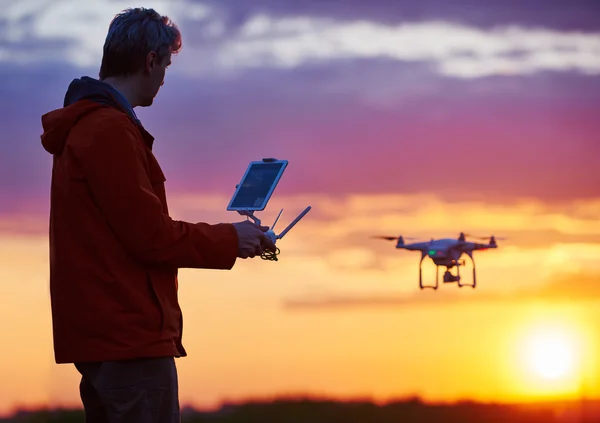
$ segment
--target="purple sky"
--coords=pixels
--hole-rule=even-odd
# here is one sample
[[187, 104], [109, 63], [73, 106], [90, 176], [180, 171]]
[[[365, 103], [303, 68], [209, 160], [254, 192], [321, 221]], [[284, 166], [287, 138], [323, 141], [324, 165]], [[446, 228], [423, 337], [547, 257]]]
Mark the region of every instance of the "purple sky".
[[[599, 196], [600, 180], [600, 121], [596, 115], [600, 101], [600, 66], [597, 59], [600, 47], [600, 9], [590, 1], [554, 2], [505, 2], [445, 1], [404, 2], [376, 0], [368, 4], [355, 0], [341, 2], [260, 0], [247, 2], [213, 1], [212, 15], [200, 23], [178, 19], [184, 38], [184, 49], [173, 65], [153, 108], [137, 111], [148, 129], [158, 138], [154, 149], [166, 173], [169, 191], [229, 192], [250, 160], [268, 156], [287, 158], [292, 163], [282, 191], [337, 195], [356, 192], [431, 192], [444, 197], [473, 197], [504, 201], [527, 195], [550, 201]], [[51, 158], [40, 146], [40, 115], [61, 105], [67, 84], [76, 76], [97, 76], [97, 65], [77, 64], [75, 60], [41, 57], [40, 49], [66, 54], [75, 41], [63, 35], [43, 35], [57, 30], [10, 37], [18, 28], [25, 29], [35, 21], [32, 14], [0, 20], [0, 153], [0, 213], [47, 206]], [[441, 21], [466, 26], [486, 36], [501, 27], [516, 25], [524, 31], [523, 46], [533, 43], [530, 51], [495, 51], [495, 59], [511, 59], [509, 74], [495, 61], [477, 75], [465, 76], [460, 63], [432, 59], [450, 33], [421, 28], [408, 38], [432, 53], [416, 60], [395, 49], [393, 41], [382, 54], [363, 54], [366, 50], [386, 43], [383, 31], [404, 23], [424, 24]], [[287, 39], [285, 54], [294, 48], [284, 30], [306, 34], [313, 30], [292, 21], [309, 17], [320, 26], [324, 44], [330, 39], [350, 45], [348, 55], [316, 58], [300, 48], [295, 64], [286, 66], [268, 46]], [[242, 28], [258, 16], [267, 16], [272, 26], [258, 26], [267, 43], [255, 44], [240, 35]], [[501, 38], [485, 39], [465, 53], [472, 69], [488, 59], [479, 49], [496, 45]], [[561, 69], [561, 50], [577, 49], [581, 53], [570, 68]], [[361, 28], [344, 26], [359, 20], [367, 23], [374, 38], [353, 37]], [[588, 41], [558, 39], [567, 31], [584, 31]], [[534, 70], [521, 71], [519, 55], [529, 55]], [[221, 69], [216, 64], [236, 54], [233, 69]], [[86, 47], [99, 63], [102, 43]], [[17, 63], [17, 56], [35, 58], [33, 62]], [[206, 29], [216, 21], [218, 29], [207, 34]], [[535, 35], [534, 30], [550, 31], [549, 35]], [[283, 32], [273, 29], [278, 22]]]

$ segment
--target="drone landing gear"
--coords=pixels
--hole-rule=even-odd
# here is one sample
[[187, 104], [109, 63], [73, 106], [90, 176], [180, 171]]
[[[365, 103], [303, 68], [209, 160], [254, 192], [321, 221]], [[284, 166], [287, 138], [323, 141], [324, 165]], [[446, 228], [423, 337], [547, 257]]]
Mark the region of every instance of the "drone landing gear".
[[[474, 289], [476, 286], [476, 272], [474, 260], [471, 252], [465, 253], [470, 257], [473, 264], [473, 283], [469, 284], [461, 283], [460, 266], [465, 266], [465, 260], [457, 260], [452, 266], [448, 267], [446, 265], [446, 270], [443, 276], [443, 283], [452, 283], [456, 282], [459, 287], [470, 286]], [[423, 285], [422, 278], [422, 263], [427, 254], [423, 253], [419, 265], [419, 281], [420, 289], [430, 288], [437, 290], [439, 286], [439, 269], [440, 265], [436, 266], [436, 272], [435, 285]], [[453, 275], [450, 270], [452, 267], [456, 267], [456, 275]]]
[[[473, 265], [472, 275], [473, 277], [473, 281], [472, 285], [470, 285], [474, 290], [476, 286], [476, 268], [473, 256], [473, 252], [471, 251], [466, 252], [466, 253], [470, 258]], [[459, 287], [466, 286], [470, 286], [468, 285], [460, 284], [460, 282], [458, 283]], [[465, 261], [463, 259], [463, 266]]]
[[419, 264], [419, 285], [421, 290], [425, 289], [426, 288], [431, 288], [435, 290], [439, 289], [438, 288], [438, 279], [437, 270], [436, 272], [436, 276], [435, 285], [423, 285], [422, 276], [422, 264], [425, 257], [427, 256], [425, 252], [422, 252], [421, 258]]

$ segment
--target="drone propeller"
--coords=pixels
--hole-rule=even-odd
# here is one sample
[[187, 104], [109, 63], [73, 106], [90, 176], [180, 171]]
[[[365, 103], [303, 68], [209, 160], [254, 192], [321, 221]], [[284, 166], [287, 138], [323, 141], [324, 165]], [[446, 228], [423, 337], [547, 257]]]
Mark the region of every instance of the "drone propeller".
[[[399, 236], [387, 236], [375, 235], [370, 237], [376, 239], [381, 239], [391, 241], [395, 241], [399, 239], [401, 237]], [[402, 236], [402, 238], [408, 240], [413, 240], [417, 238], [411, 237], [406, 237]]]
[[508, 238], [502, 237], [497, 237], [493, 235], [485, 237], [477, 236], [469, 234], [465, 234], [465, 237], [467, 237], [471, 238], [486, 241], [484, 240], [489, 240], [492, 238], [494, 238], [496, 240], [505, 240]]
[[399, 239], [399, 237], [397, 236], [371, 236], [371, 238], [380, 239], [391, 241], [394, 241]]

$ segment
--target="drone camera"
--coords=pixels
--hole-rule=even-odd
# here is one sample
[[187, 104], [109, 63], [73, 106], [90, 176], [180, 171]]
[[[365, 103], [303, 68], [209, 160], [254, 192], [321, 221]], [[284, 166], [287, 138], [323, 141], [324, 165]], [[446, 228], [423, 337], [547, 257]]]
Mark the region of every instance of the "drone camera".
[[444, 283], [460, 282], [460, 276], [458, 275], [452, 275], [449, 271], [445, 271], [443, 279]]

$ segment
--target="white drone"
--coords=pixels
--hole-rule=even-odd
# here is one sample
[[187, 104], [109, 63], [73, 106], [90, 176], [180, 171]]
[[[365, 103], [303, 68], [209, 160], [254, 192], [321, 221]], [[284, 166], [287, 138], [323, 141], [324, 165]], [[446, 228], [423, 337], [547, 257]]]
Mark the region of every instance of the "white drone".
[[[496, 238], [493, 236], [479, 239], [489, 239], [489, 243], [478, 243], [465, 240], [465, 234], [461, 232], [457, 239], [452, 238], [434, 239], [424, 242], [417, 242], [406, 245], [402, 236], [395, 237], [391, 236], [376, 236], [373, 238], [383, 239], [391, 241], [397, 241], [396, 248], [412, 251], [421, 251], [421, 258], [419, 264], [419, 285], [421, 289], [428, 288], [438, 289], [439, 267], [443, 265], [446, 269], [443, 278], [443, 282], [448, 283], [457, 282], [459, 287], [467, 286], [476, 287], [476, 273], [475, 264], [473, 256], [473, 251], [483, 251], [492, 248], [497, 248]], [[436, 276], [435, 285], [423, 285], [422, 280], [422, 264], [425, 257], [430, 257], [436, 266]], [[459, 268], [465, 265], [465, 260], [461, 258], [463, 254], [469, 256], [473, 264], [473, 284], [461, 284], [461, 278]], [[450, 270], [456, 267], [456, 275], [453, 275]]]

